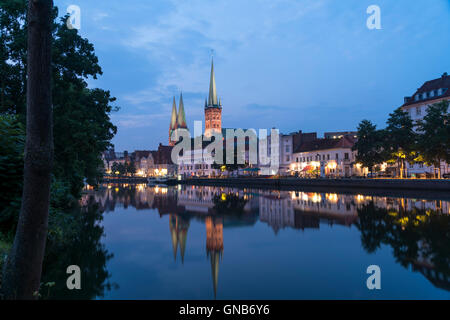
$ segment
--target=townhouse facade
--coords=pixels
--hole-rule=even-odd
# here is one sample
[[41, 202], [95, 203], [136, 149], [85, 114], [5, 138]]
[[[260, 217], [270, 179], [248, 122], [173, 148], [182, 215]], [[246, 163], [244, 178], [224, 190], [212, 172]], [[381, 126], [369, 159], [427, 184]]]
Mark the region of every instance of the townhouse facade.
[[[445, 100], [450, 100], [450, 77], [446, 72], [439, 78], [427, 81], [419, 88], [416, 91], [412, 96], [404, 97], [404, 103], [401, 107], [401, 109], [409, 114], [412, 120], [416, 123], [424, 118], [427, 112], [427, 109], [430, 105], [441, 102]], [[438, 169], [433, 166], [428, 166], [423, 163], [414, 163], [416, 164], [407, 163], [407, 169], [408, 175], [415, 177], [429, 177]], [[442, 161], [440, 165], [442, 174], [449, 173], [450, 171], [450, 164]]]
[[361, 176], [367, 174], [367, 169], [360, 166], [356, 161], [356, 151], [352, 150], [356, 140], [353, 135], [344, 135], [340, 138], [335, 139], [325, 138], [315, 139], [303, 142], [294, 151], [290, 169], [291, 174], [300, 177], [324, 177], [333, 178], [357, 176]]

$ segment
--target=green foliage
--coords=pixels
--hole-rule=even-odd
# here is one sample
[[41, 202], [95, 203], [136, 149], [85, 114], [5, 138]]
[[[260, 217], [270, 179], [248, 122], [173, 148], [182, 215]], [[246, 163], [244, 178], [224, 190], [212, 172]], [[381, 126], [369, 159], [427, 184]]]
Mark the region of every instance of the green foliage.
[[417, 148], [416, 142], [417, 140], [417, 136], [413, 129], [414, 127], [413, 122], [408, 113], [399, 108], [389, 115], [389, 119], [387, 121], [387, 126], [384, 132], [384, 148], [387, 160], [394, 161], [401, 165], [399, 172], [401, 177], [403, 177], [403, 170], [405, 167], [405, 161], [414, 162], [417, 156], [416, 152]]
[[418, 131], [421, 133], [418, 140], [418, 147], [421, 157], [427, 164], [431, 164], [439, 168], [440, 161], [443, 160], [450, 163], [450, 119], [448, 110], [450, 101], [446, 100], [439, 103], [433, 104], [427, 108], [427, 113], [422, 121], [418, 121]]
[[358, 208], [358, 215], [359, 219], [357, 226], [361, 234], [361, 241], [364, 249], [369, 253], [373, 253], [383, 245], [388, 245], [392, 247], [394, 256], [402, 266], [407, 267], [421, 261], [427, 261], [431, 263], [435, 272], [443, 273], [444, 277], [450, 277], [450, 235], [448, 228], [450, 221], [450, 215], [437, 211], [413, 208], [409, 210], [401, 206], [397, 209], [389, 209], [377, 207], [373, 201]]
[[223, 156], [222, 163], [213, 162], [212, 167], [214, 169], [223, 169], [230, 172], [238, 170], [239, 168], [243, 168], [247, 167], [247, 164], [238, 164], [238, 149], [236, 145], [234, 146], [233, 159], [233, 163], [228, 165], [227, 160], [227, 150], [225, 146], [222, 151]]
[[[92, 299], [104, 295], [105, 290], [109, 290], [115, 286], [109, 282], [110, 275], [106, 267], [106, 262], [114, 256], [107, 251], [102, 241], [104, 230], [101, 224], [103, 216], [94, 199], [89, 198], [85, 207], [75, 207], [65, 212], [54, 210], [50, 212], [50, 228], [43, 268], [41, 295], [41, 299]], [[83, 266], [82, 285], [82, 290], [67, 290], [66, 284], [67, 276], [66, 270], [68, 266], [73, 264]]]
[[383, 162], [383, 131], [377, 130], [376, 125], [372, 124], [369, 120], [363, 120], [358, 127], [358, 134], [357, 132], [358, 139], [353, 148], [353, 150], [357, 150], [356, 161], [362, 164], [363, 167], [367, 167], [372, 173], [374, 166]]
[[111, 167], [111, 170], [113, 174], [116, 174], [117, 171], [119, 175], [124, 175], [129, 174], [134, 175], [136, 172], [136, 168], [134, 162], [130, 161], [132, 162], [126, 162], [125, 164], [121, 163], [114, 162]]
[[120, 175], [124, 175], [126, 172], [126, 168], [124, 164], [120, 163], [114, 162], [111, 167], [111, 170], [113, 174], [119, 173]]
[[0, 113], [16, 114], [24, 124], [25, 119], [26, 101], [26, 48], [27, 44], [26, 19], [27, 2], [23, 0], [0, 0]]
[[[87, 82], [89, 78], [95, 79], [102, 73], [93, 45], [79, 35], [77, 30], [69, 30], [65, 23], [66, 19], [57, 19], [58, 12], [55, 6], [54, 14], [52, 56], [52, 79], [54, 140], [55, 156], [51, 194], [48, 243], [64, 243], [68, 239], [75, 237], [75, 232], [83, 232], [73, 207], [80, 197], [84, 181], [94, 186], [102, 177], [103, 163], [100, 155], [111, 145], [110, 141], [118, 129], [110, 122], [110, 114], [119, 109], [111, 105], [115, 100], [107, 90], [89, 88]], [[0, 0], [0, 246], [7, 248], [12, 242], [20, 210], [23, 175], [23, 160], [25, 140], [26, 104], [27, 40], [27, 0]]]
[[17, 218], [20, 208], [22, 187], [23, 183], [23, 162], [25, 138], [25, 130], [22, 124], [17, 121], [16, 117], [8, 115], [0, 115], [0, 205], [0, 231], [7, 232], [17, 223]]
[[134, 175], [136, 173], [136, 169], [135, 164], [133, 161], [126, 163], [126, 172], [132, 175]]
[[[110, 113], [119, 109], [111, 105], [115, 100], [108, 91], [88, 88], [87, 80], [91, 78], [96, 79], [102, 72], [93, 46], [87, 39], [83, 39], [75, 29], [71, 30], [66, 27], [66, 18], [58, 19], [58, 11], [55, 6], [54, 14], [52, 55], [53, 77], [52, 82], [54, 121], [54, 141], [55, 151], [54, 174], [57, 180], [68, 182], [70, 186], [69, 191], [74, 197], [79, 197], [84, 181], [92, 185], [96, 185], [102, 176], [102, 168], [101, 153], [110, 146], [110, 141], [118, 129], [110, 121]], [[25, 22], [27, 6], [27, 0], [0, 0], [0, 69], [0, 113], [15, 114], [24, 125], [26, 116], [26, 69], [27, 35]]]

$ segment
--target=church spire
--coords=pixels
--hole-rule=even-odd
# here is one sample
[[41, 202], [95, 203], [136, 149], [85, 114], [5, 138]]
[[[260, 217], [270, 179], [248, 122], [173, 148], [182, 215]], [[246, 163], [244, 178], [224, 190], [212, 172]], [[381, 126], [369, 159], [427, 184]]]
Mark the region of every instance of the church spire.
[[177, 113], [176, 106], [175, 95], [173, 98], [173, 102], [171, 118], [170, 126], [170, 130], [174, 130], [176, 129], [177, 121]]
[[175, 95], [173, 98], [173, 102], [171, 118], [169, 130], [169, 145], [173, 146], [176, 143], [174, 142], [176, 141], [172, 140], [172, 136], [173, 132], [177, 129], [177, 113], [176, 106]]
[[177, 123], [177, 127], [180, 128], [187, 128], [185, 115], [183, 97], [181, 92], [180, 97], [179, 108], [178, 112]]
[[218, 101], [217, 96], [215, 79], [214, 68], [214, 63], [212, 59], [211, 69], [210, 84], [208, 106], [218, 106]]

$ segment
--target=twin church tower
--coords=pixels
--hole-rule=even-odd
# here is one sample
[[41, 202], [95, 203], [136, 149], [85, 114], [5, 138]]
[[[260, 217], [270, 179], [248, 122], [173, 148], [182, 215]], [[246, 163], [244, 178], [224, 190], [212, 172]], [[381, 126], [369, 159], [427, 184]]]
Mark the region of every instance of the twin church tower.
[[[215, 132], [222, 132], [222, 122], [221, 118], [222, 108], [221, 100], [217, 96], [214, 68], [214, 63], [212, 60], [211, 69], [209, 95], [208, 99], [205, 99], [204, 111], [205, 113], [205, 131], [204, 135], [208, 137], [212, 135]], [[173, 99], [173, 104], [169, 132], [169, 145], [172, 146], [177, 142], [171, 139], [173, 132], [177, 129], [187, 129], [184, 107], [183, 98], [181, 93], [179, 104], [179, 108], [177, 113], [175, 97]]]

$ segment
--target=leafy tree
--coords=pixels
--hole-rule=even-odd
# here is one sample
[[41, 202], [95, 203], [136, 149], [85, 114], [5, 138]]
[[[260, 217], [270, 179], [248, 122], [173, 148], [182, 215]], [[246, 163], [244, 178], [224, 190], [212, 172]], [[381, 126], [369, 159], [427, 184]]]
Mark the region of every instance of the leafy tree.
[[418, 130], [420, 133], [418, 141], [418, 147], [421, 157], [427, 165], [432, 165], [438, 169], [438, 178], [441, 178], [441, 168], [440, 163], [443, 161], [450, 162], [450, 119], [448, 110], [449, 108], [449, 103], [448, 99], [432, 105], [427, 108], [427, 112], [422, 121], [418, 121]]
[[27, 6], [27, 2], [23, 0], [0, 0], [0, 96], [0, 113], [5, 113], [16, 114], [23, 123], [25, 123], [26, 99], [26, 79], [27, 33], [26, 24]]
[[51, 76], [52, 36], [51, 32], [53, 1], [49, 0], [28, 1], [27, 76], [27, 117], [24, 171], [24, 182], [19, 220], [13, 245], [5, 264], [2, 285], [2, 291], [6, 299], [35, 299], [34, 293], [39, 290], [42, 267], [46, 243], [50, 197], [51, 176], [53, 164], [53, 156], [52, 95]]
[[23, 183], [23, 162], [25, 139], [25, 127], [12, 115], [0, 115], [0, 190], [3, 190], [0, 193], [0, 232], [7, 233], [14, 229], [17, 222], [18, 213], [20, 209], [20, 202]]
[[374, 166], [383, 162], [383, 154], [382, 156], [383, 148], [383, 132], [376, 129], [376, 125], [372, 124], [372, 122], [368, 120], [363, 120], [358, 127], [358, 134], [357, 132], [358, 139], [353, 148], [353, 150], [357, 150], [356, 161], [362, 164], [363, 167], [367, 167], [371, 173], [373, 170]]
[[136, 169], [135, 164], [133, 161], [129, 161], [131, 162], [127, 162], [125, 166], [126, 173], [133, 175], [136, 173]]
[[111, 167], [112, 174], [113, 172], [115, 175], [117, 171], [120, 175], [124, 175], [126, 172], [126, 165], [125, 165], [122, 163], [120, 163], [114, 162]]
[[[93, 46], [88, 40], [81, 38], [76, 30], [69, 30], [65, 25], [66, 18], [58, 20], [57, 8], [53, 7], [48, 24], [52, 39], [44, 44], [51, 43], [50, 54], [52, 61], [50, 71], [53, 112], [54, 156], [51, 203], [52, 209], [65, 209], [70, 199], [79, 198], [84, 179], [92, 185], [99, 181], [102, 171], [101, 155], [110, 145], [110, 141], [118, 129], [110, 122], [110, 113], [118, 109], [111, 104], [116, 100], [106, 90], [89, 88], [87, 82], [89, 78], [95, 79], [102, 74]], [[27, 42], [33, 40], [28, 37], [27, 8], [28, 4], [44, 3], [46, 6], [50, 1], [29, 2], [25, 0], [0, 0], [0, 113], [4, 117], [9, 114], [15, 116], [19, 123], [25, 124], [28, 116], [26, 112], [26, 95], [28, 84], [27, 69], [32, 67], [32, 60], [28, 60]], [[6, 161], [17, 156], [23, 148], [17, 135], [11, 134], [9, 144], [5, 142], [7, 158], [1, 158], [0, 167]], [[12, 193], [10, 200], [14, 200], [15, 186], [21, 186], [23, 179], [21, 169], [5, 171], [3, 166], [0, 171], [9, 175], [4, 181], [11, 180], [15, 181], [11, 188], [1, 189]], [[17, 202], [12, 201], [0, 210], [0, 232], [4, 216], [9, 222], [15, 223], [18, 213]], [[23, 160], [18, 160], [14, 163], [20, 168]], [[40, 190], [46, 190], [45, 184], [40, 184]], [[5, 209], [14, 215], [4, 215]], [[44, 86], [47, 78], [41, 78]], [[49, 222], [52, 229], [52, 218]], [[14, 226], [8, 230], [15, 230]], [[33, 250], [39, 254], [40, 250]], [[47, 123], [42, 121], [42, 126]], [[0, 158], [4, 153], [0, 152]]]
[[240, 168], [244, 168], [248, 165], [246, 164], [238, 164], [238, 160], [237, 149], [236, 145], [234, 148], [233, 163], [229, 164], [226, 162], [227, 156], [226, 148], [224, 145], [223, 152], [223, 158], [222, 163], [213, 162], [212, 167], [214, 169], [218, 169], [222, 170], [223, 169], [230, 172], [233, 171], [237, 170]]
[[[76, 29], [70, 30], [66, 27], [66, 18], [57, 19], [58, 11], [55, 6], [52, 15], [53, 22], [52, 27], [53, 44], [52, 49], [52, 81], [54, 124], [54, 146], [55, 150], [54, 173], [57, 179], [70, 182], [69, 192], [79, 198], [85, 177], [89, 184], [94, 185], [102, 178], [101, 166], [102, 167], [101, 155], [110, 145], [110, 141], [118, 129], [111, 123], [109, 114], [119, 109], [111, 105], [115, 100], [108, 91], [88, 88], [87, 79], [91, 78], [95, 79], [103, 73], [95, 54], [93, 45], [86, 39], [81, 38]], [[25, 124], [25, 94], [26, 90], [27, 48], [26, 0], [0, 0], [0, 70], [0, 113], [16, 114], [19, 120]]]
[[393, 162], [396, 162], [398, 166], [398, 171], [400, 178], [403, 178], [406, 167], [405, 164], [406, 161], [413, 162], [417, 156], [416, 149], [417, 149], [416, 142], [416, 134], [413, 130], [413, 122], [408, 113], [403, 111], [400, 107], [389, 115], [389, 119], [387, 121], [387, 126], [384, 132], [384, 151], [385, 149], [387, 159]]

